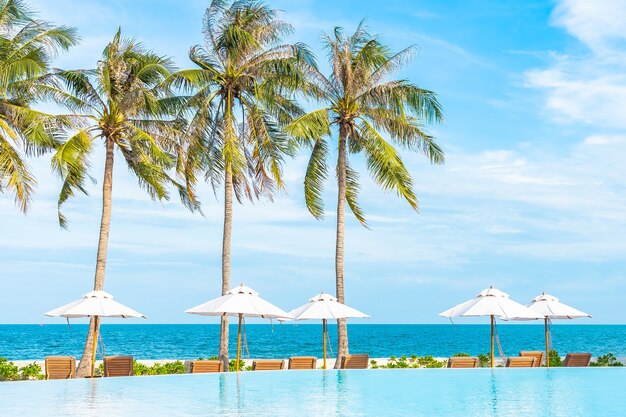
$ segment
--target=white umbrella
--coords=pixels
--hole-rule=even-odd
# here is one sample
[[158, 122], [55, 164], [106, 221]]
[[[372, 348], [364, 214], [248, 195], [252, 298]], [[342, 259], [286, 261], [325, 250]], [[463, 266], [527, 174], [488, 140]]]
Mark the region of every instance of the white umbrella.
[[91, 376], [93, 377], [94, 371], [99, 321], [100, 317], [125, 318], [145, 318], [144, 315], [114, 300], [112, 295], [104, 291], [91, 291], [85, 295], [80, 299], [47, 312], [43, 315], [53, 317], [77, 318], [94, 316], [94, 331], [92, 353]]
[[[540, 295], [532, 299], [531, 303], [527, 307], [542, 316], [540, 318], [544, 319], [545, 344], [546, 362], [546, 366], [549, 367], [549, 348], [550, 340], [549, 325], [549, 320], [556, 319], [572, 319], [584, 317], [592, 317], [587, 313], [583, 312], [560, 302], [559, 299], [544, 292]], [[528, 320], [528, 318], [515, 316], [513, 317], [508, 317], [512, 320]]]
[[236, 369], [239, 370], [240, 351], [241, 339], [241, 327], [244, 316], [255, 317], [283, 319], [292, 319], [292, 316], [278, 307], [259, 297], [259, 293], [248, 287], [242, 284], [230, 290], [224, 295], [187, 310], [185, 312], [191, 314], [195, 314], [209, 316], [238, 316], [239, 320], [238, 324], [238, 328], [236, 364]]
[[309, 299], [309, 302], [293, 310], [289, 314], [296, 320], [321, 319], [323, 326], [323, 364], [325, 370], [326, 364], [327, 351], [326, 346], [327, 334], [327, 319], [334, 319], [359, 318], [369, 318], [369, 316], [355, 309], [338, 302], [337, 298], [325, 293], [321, 293]]
[[495, 317], [524, 317], [528, 319], [536, 319], [544, 318], [540, 314], [510, 299], [509, 295], [497, 289], [492, 286], [482, 291], [474, 298], [441, 313], [439, 315], [445, 317], [468, 317], [489, 316], [491, 321], [491, 367], [494, 367], [494, 341]]

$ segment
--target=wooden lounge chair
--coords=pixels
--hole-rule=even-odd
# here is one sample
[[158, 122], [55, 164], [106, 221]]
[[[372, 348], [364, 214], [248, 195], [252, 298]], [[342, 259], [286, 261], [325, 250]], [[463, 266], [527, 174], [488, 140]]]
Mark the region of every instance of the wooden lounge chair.
[[284, 360], [253, 360], [252, 370], [255, 371], [278, 370], [284, 369]]
[[133, 362], [133, 356], [111, 356], [109, 357], [104, 357], [104, 377], [132, 376], [134, 375]]
[[536, 360], [534, 366], [536, 367], [540, 367], [543, 361], [544, 353], [541, 351], [521, 351], [519, 355], [521, 357], [534, 357]]
[[217, 373], [223, 371], [223, 363], [218, 360], [196, 360], [191, 362], [191, 373]]
[[316, 369], [317, 359], [316, 357], [306, 356], [300, 357], [290, 357], [288, 365], [288, 369], [299, 370], [303, 370]]
[[66, 379], [75, 378], [76, 364], [75, 358], [70, 356], [49, 356], [45, 358], [45, 379]]
[[535, 365], [536, 358], [531, 356], [522, 356], [518, 357], [511, 357], [507, 358], [506, 365], [504, 365], [508, 368], [523, 368], [534, 367]]
[[341, 364], [341, 369], [367, 369], [369, 366], [369, 356], [366, 354], [355, 354], [351, 355], [343, 356]]
[[479, 362], [477, 357], [450, 357], [448, 361], [447, 368], [477, 368]]
[[588, 353], [568, 353], [563, 363], [563, 367], [588, 367], [590, 363], [592, 354]]

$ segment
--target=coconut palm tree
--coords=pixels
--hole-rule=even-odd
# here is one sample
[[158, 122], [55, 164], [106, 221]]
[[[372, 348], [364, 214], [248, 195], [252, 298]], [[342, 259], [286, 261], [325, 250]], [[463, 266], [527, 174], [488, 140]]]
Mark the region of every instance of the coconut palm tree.
[[[154, 199], [168, 199], [167, 184], [177, 185], [168, 174], [168, 170], [176, 165], [174, 155], [180, 122], [169, 116], [175, 108], [176, 99], [160, 86], [173, 70], [172, 60], [146, 50], [133, 39], [124, 39], [119, 29], [113, 39], [106, 47], [96, 69], [90, 70], [58, 70], [46, 79], [45, 91], [48, 96], [74, 113], [69, 116], [80, 128], [69, 133], [52, 158], [52, 165], [63, 181], [58, 201], [60, 223], [64, 228], [67, 222], [60, 210], [62, 204], [78, 191], [86, 193], [85, 182], [89, 175], [89, 156], [95, 151], [104, 151], [105, 161], [102, 188], [102, 211], [93, 290], [103, 290], [111, 219], [113, 176], [113, 166], [117, 151], [122, 160], [139, 181], [139, 185]], [[91, 365], [92, 338], [95, 324], [92, 318], [87, 339], [77, 375], [83, 376], [88, 375]], [[191, 204], [187, 197], [184, 187], [178, 187], [184, 202]], [[94, 147], [95, 141], [102, 146]]]
[[[293, 30], [290, 26], [279, 19], [276, 12], [260, 2], [249, 0], [213, 0], [206, 12], [204, 22], [205, 45], [190, 48], [189, 56], [198, 68], [179, 71], [172, 79], [173, 86], [192, 92], [188, 98], [190, 112], [185, 144], [179, 157], [179, 170], [185, 177], [192, 198], [198, 174], [202, 173], [216, 192], [223, 187], [224, 199], [224, 212], [222, 254], [222, 295], [230, 289], [231, 251], [231, 237], [233, 217], [233, 195], [239, 202], [264, 196], [270, 198], [275, 191], [283, 188], [281, 169], [284, 156], [290, 153], [290, 142], [280, 127], [302, 113], [290, 96], [303, 80], [299, 63], [312, 63], [312, 59], [304, 45], [279, 45], [281, 37]], [[228, 370], [228, 317], [221, 317], [219, 357]]]
[[53, 125], [67, 120], [55, 118], [30, 108], [37, 88], [37, 78], [48, 72], [52, 60], [59, 51], [67, 49], [78, 41], [74, 29], [63, 26], [55, 26], [47, 22], [39, 20], [22, 0], [0, 0], [0, 193], [7, 191], [14, 195], [15, 202], [24, 213], [28, 208], [36, 181], [26, 162], [25, 157], [39, 155], [52, 149], [55, 144], [55, 139], [50, 130]]
[[[325, 106], [295, 119], [285, 130], [302, 144], [312, 148], [304, 182], [305, 203], [312, 215], [319, 219], [323, 218], [324, 208], [322, 198], [324, 183], [328, 175], [328, 163], [333, 131], [338, 133], [336, 170], [338, 190], [337, 200], [336, 253], [336, 296], [340, 302], [345, 303], [344, 274], [344, 231], [346, 202], [354, 215], [363, 225], [367, 226], [364, 214], [358, 203], [359, 176], [348, 160], [348, 154], [362, 154], [366, 166], [374, 181], [386, 190], [392, 190], [407, 201], [413, 209], [418, 210], [418, 201], [413, 189], [412, 178], [395, 147], [424, 153], [432, 163], [444, 163], [444, 153], [424, 130], [423, 122], [438, 122], [442, 120], [442, 109], [434, 93], [405, 80], [390, 79], [391, 75], [414, 54], [413, 47], [394, 53], [368, 32], [362, 21], [352, 36], [345, 35], [342, 28], [336, 27], [332, 36], [323, 35], [324, 45], [328, 52], [331, 73], [328, 78], [311, 68], [311, 81], [317, 87], [312, 90]], [[338, 320], [338, 332], [337, 367], [348, 352], [348, 338], [345, 320]]]

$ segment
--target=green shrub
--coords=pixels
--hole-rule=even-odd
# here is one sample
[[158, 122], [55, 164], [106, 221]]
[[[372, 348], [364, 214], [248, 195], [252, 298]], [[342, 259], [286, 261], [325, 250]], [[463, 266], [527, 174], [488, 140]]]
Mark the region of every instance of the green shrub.
[[0, 381], [12, 381], [19, 380], [19, 372], [18, 367], [12, 362], [8, 361], [8, 359], [0, 356]]
[[446, 361], [440, 361], [436, 360], [433, 356], [429, 355], [430, 356], [424, 356], [419, 358], [418, 360], [419, 364], [421, 367], [430, 368], [441, 368], [445, 366], [446, 365]]
[[615, 356], [611, 353], [607, 353], [606, 355], [600, 356], [598, 357], [596, 362], [592, 362], [591, 361], [590, 366], [595, 366], [599, 367], [608, 366], [618, 367], [625, 366], [620, 362], [619, 362]]
[[462, 352], [458, 352], [460, 353], [457, 353], [451, 356], [456, 357], [470, 357], [470, 354]]
[[549, 361], [550, 367], [560, 367], [564, 364], [563, 363], [561, 358], [556, 350], [553, 349], [549, 351]]
[[34, 362], [25, 366], [20, 369], [20, 378], [24, 380], [43, 380], [45, 377], [42, 371], [41, 366]]
[[398, 359], [397, 360], [395, 356], [391, 356], [393, 357], [390, 357], [387, 363], [386, 368], [406, 368], [415, 367], [410, 363], [408, 362], [406, 356], [403, 356]]
[[372, 369], [378, 369], [379, 367], [376, 360], [372, 359], [371, 361], [370, 359], [370, 364]]
[[[236, 365], [237, 361], [236, 359], [233, 359], [229, 361], [229, 371], [234, 372], [232, 371], [237, 371], [237, 369]], [[239, 361], [239, 370], [251, 370], [251, 367], [247, 367], [245, 366], [245, 362], [242, 358]]]
[[143, 375], [148, 375], [149, 373], [149, 368], [147, 365], [140, 363], [135, 360], [134, 359], [133, 365], [134, 375], [138, 376]]
[[182, 374], [186, 373], [186, 368], [183, 362], [179, 360], [173, 362], [167, 362], [162, 364], [160, 363], [154, 363], [148, 370], [148, 375], [157, 375], [178, 374]]
[[482, 367], [486, 367], [490, 366], [491, 361], [491, 357], [490, 353], [486, 353], [488, 354], [480, 354], [477, 356], [479, 360], [479, 366]]

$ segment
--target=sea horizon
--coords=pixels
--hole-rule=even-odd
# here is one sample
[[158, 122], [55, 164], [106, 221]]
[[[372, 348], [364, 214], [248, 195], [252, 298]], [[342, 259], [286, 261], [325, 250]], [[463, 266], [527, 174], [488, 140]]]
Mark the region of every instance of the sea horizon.
[[[460, 352], [475, 356], [489, 352], [489, 324], [350, 324], [350, 352], [355, 353], [367, 353], [371, 357], [384, 358], [392, 356], [421, 356], [448, 357]], [[101, 329], [105, 355], [130, 355], [142, 360], [176, 359], [182, 360], [216, 356], [219, 344], [219, 324], [132, 324], [104, 323]], [[0, 357], [4, 356], [12, 360], [38, 360], [50, 355], [72, 355], [80, 358], [87, 331], [87, 324], [56, 324], [32, 324], [0, 325]], [[321, 357], [321, 325], [284, 323], [262, 324], [246, 324], [244, 341], [248, 341], [243, 357], [256, 358], [283, 358], [306, 355]], [[626, 357], [626, 325], [578, 324], [555, 324], [551, 326], [553, 347], [562, 356], [571, 352], [589, 352], [596, 356], [612, 353], [619, 357]], [[516, 356], [522, 350], [545, 350], [543, 326], [538, 324], [498, 324], [496, 328], [504, 356]], [[230, 349], [234, 354], [236, 343], [236, 324], [230, 324]], [[336, 325], [329, 324], [330, 347], [336, 342]]]

